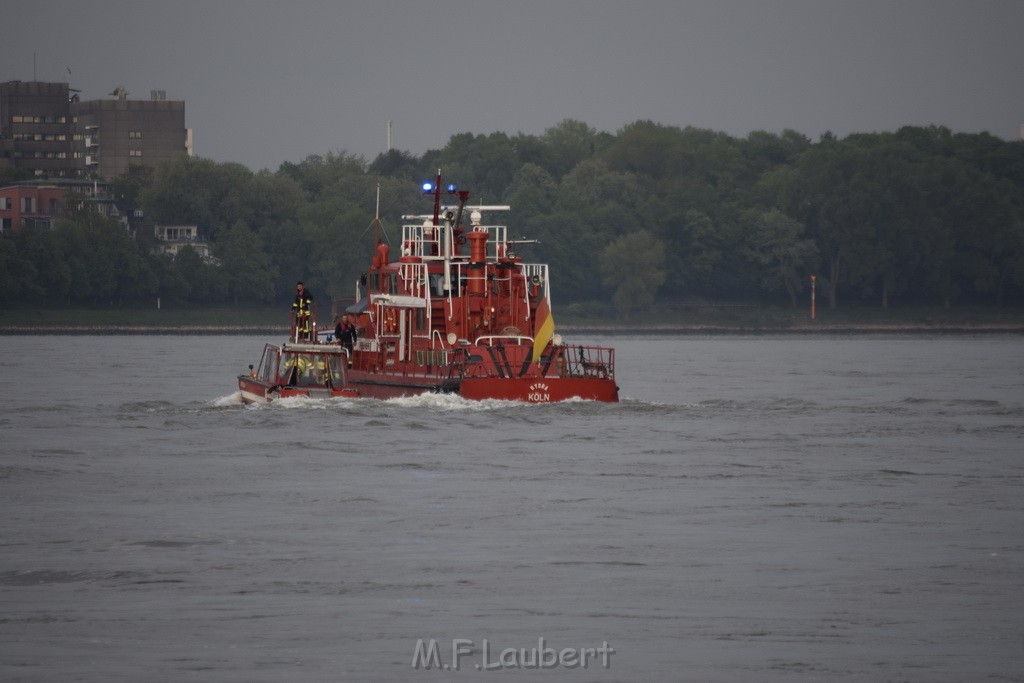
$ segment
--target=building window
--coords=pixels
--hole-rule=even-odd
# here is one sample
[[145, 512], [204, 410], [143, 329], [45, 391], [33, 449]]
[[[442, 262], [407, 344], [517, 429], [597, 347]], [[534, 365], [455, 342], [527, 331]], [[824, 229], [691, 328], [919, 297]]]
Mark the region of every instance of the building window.
[[141, 139], [142, 137], [142, 132], [140, 131], [130, 131], [129, 134], [129, 138], [132, 139]]
[[11, 210], [12, 206], [11, 197], [0, 197], [0, 210]]
[[133, 149], [134, 150], [129, 150], [129, 156], [132, 157], [141, 157], [142, 155], [142, 151]]
[[35, 197], [21, 197], [21, 213], [35, 213]]

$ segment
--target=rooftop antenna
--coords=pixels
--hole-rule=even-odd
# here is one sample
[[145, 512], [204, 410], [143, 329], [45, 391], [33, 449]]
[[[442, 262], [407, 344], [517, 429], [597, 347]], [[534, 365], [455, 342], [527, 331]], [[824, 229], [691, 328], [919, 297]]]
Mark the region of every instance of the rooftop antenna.
[[[387, 126], [387, 152], [391, 151], [393, 147], [392, 140], [392, 121], [389, 120]], [[379, 192], [379, 186], [378, 189]]]

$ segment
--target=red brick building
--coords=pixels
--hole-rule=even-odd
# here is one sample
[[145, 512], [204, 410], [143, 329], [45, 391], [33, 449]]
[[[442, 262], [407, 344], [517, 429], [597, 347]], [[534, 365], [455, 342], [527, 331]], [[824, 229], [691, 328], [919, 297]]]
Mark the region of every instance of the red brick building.
[[65, 200], [65, 189], [49, 185], [13, 185], [0, 188], [0, 233], [9, 234], [29, 227], [52, 228], [54, 220], [63, 212]]

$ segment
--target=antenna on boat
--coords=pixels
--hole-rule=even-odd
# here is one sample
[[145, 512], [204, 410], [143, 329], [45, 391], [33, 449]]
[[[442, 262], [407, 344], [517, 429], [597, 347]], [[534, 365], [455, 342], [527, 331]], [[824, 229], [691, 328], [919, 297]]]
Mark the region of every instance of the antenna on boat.
[[379, 216], [380, 202], [380, 186], [378, 182], [376, 190], [376, 200], [374, 224], [374, 232], [375, 244], [380, 244], [379, 235], [380, 220]]
[[387, 235], [380, 218], [380, 186], [378, 183], [377, 190], [375, 212], [375, 216], [370, 226], [366, 228], [360, 237], [365, 236], [366, 232], [372, 227], [374, 232], [374, 241], [375, 247], [382, 243], [380, 237], [381, 232], [385, 233], [383, 238], [387, 239]]
[[440, 167], [437, 172], [436, 181], [433, 188], [434, 199], [433, 216], [433, 223], [436, 227], [438, 225], [440, 210], [440, 194], [441, 190], [440, 188], [442, 179]]
[[[441, 208], [442, 180], [441, 169], [438, 169], [435, 182], [424, 182], [423, 187], [423, 194], [432, 194], [434, 203], [432, 220], [434, 225], [439, 225], [439, 220], [441, 213]], [[448, 194], [455, 195], [459, 198], [458, 217], [453, 225], [457, 226], [461, 220], [462, 210], [470, 196], [470, 192], [466, 190], [458, 190], [456, 183], [449, 183], [444, 187], [444, 192]]]

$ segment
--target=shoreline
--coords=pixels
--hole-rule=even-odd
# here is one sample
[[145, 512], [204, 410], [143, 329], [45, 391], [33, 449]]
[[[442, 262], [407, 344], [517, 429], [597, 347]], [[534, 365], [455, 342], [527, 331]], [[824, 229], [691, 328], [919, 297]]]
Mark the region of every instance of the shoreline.
[[[870, 334], [921, 334], [954, 335], [989, 334], [1024, 335], [1024, 324], [1003, 323], [955, 324], [901, 323], [870, 323], [854, 324], [832, 323], [802, 323], [789, 326], [670, 325], [650, 325], [628, 326], [567, 324], [558, 326], [559, 334], [624, 336], [629, 335], [673, 335], [684, 336], [707, 335], [804, 335], [809, 336], [835, 334], [863, 335]], [[146, 325], [96, 325], [64, 327], [21, 325], [17, 326], [0, 326], [0, 336], [129, 336], [140, 335], [159, 336], [163, 335], [184, 336], [254, 336], [259, 335], [288, 337], [289, 327], [182, 325], [168, 326]]]

